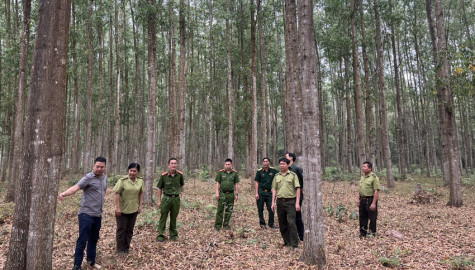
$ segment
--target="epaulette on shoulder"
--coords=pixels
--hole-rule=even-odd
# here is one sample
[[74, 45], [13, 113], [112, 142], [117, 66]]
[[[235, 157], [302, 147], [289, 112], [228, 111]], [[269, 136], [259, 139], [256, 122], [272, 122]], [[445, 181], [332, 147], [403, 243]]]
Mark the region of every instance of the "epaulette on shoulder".
[[135, 178], [139, 179], [143, 179], [143, 177], [138, 177], [138, 176]]
[[219, 172], [224, 172], [225, 170], [226, 169], [223, 169], [219, 170]]
[[125, 177], [122, 177], [118, 180], [124, 180], [128, 179], [128, 176], [123, 176]]
[[168, 174], [168, 172], [164, 172], [163, 174], [162, 172], [162, 176]]
[[176, 170], [177, 172], [183, 175], [183, 172], [182, 172], [178, 170]]
[[234, 169], [232, 169], [232, 171], [237, 173], [238, 172]]
[[260, 171], [264, 168], [259, 168], [258, 171]]
[[289, 170], [289, 173], [296, 175], [296, 173], [292, 171]]

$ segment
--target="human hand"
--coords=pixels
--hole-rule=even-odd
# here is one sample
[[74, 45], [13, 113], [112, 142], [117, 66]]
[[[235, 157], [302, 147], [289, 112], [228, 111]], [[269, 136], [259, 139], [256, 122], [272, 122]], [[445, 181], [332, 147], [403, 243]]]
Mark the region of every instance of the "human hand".
[[300, 204], [297, 202], [295, 205], [297, 213], [298, 211], [299, 213], [301, 209], [300, 208]]
[[116, 208], [115, 212], [115, 216], [117, 217], [122, 215], [121, 214], [120, 208]]
[[235, 194], [235, 199], [237, 202], [238, 198], [238, 194]]
[[219, 200], [220, 197], [218, 192], [216, 195], [216, 200]]
[[259, 200], [259, 196], [257, 192], [255, 195], [256, 200]]
[[138, 213], [140, 214], [142, 211], [142, 206], [139, 206]]
[[61, 203], [62, 203], [65, 197], [62, 192], [58, 197]]
[[375, 211], [376, 209], [376, 205], [375, 204], [371, 204], [369, 209], [372, 211]]
[[274, 213], [275, 211], [275, 207], [276, 207], [274, 203], [273, 202], [271, 208]]
[[161, 205], [161, 201], [159, 199], [158, 204], [158, 209], [160, 209]]
[[360, 200], [357, 201], [357, 205], [359, 208], [360, 204]]

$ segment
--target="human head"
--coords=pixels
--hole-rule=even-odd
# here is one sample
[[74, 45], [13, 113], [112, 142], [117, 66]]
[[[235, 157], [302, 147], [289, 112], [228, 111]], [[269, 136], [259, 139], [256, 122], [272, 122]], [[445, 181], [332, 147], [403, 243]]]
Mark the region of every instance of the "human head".
[[225, 160], [225, 168], [228, 172], [229, 171], [232, 169], [232, 159], [228, 158]]
[[369, 174], [372, 170], [372, 163], [368, 161], [365, 161], [362, 166], [362, 171], [365, 175]]
[[288, 169], [290, 162], [290, 160], [284, 157], [285, 158], [280, 158], [279, 160], [279, 164], [281, 171], [282, 172], [286, 172]]
[[263, 167], [267, 169], [268, 168], [270, 167], [270, 158], [266, 157], [264, 157], [263, 160]]
[[137, 163], [130, 163], [128, 167], [128, 174], [131, 179], [135, 179], [137, 175], [140, 171], [140, 165]]
[[106, 158], [100, 156], [95, 159], [93, 169], [94, 174], [100, 177], [104, 174], [106, 167]]
[[172, 172], [176, 171], [177, 167], [177, 159], [172, 157], [173, 158], [170, 158], [168, 162], [168, 166], [171, 172]]
[[295, 154], [290, 152], [289, 151], [286, 155], [286, 158], [290, 160], [292, 164], [293, 163], [296, 162], [297, 158]]

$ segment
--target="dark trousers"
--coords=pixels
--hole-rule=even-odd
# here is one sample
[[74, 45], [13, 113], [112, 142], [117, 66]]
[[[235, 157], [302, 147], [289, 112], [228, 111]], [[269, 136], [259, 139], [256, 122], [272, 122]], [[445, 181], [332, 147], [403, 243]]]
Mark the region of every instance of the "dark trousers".
[[299, 240], [295, 221], [296, 219], [295, 199], [291, 199], [284, 201], [277, 199], [277, 212], [280, 230], [282, 237], [284, 241], [284, 245], [287, 246], [298, 247]]
[[[302, 242], [304, 239], [304, 226], [302, 217], [302, 213], [303, 212], [300, 211], [296, 212], [296, 224], [299, 238]], [[300, 201], [300, 207], [302, 210], [302, 201]]]
[[79, 225], [79, 236], [76, 245], [75, 253], [74, 258], [74, 263], [75, 267], [81, 268], [82, 262], [84, 255], [84, 251], [87, 243], [87, 262], [91, 265], [95, 265], [96, 255], [96, 251], [97, 243], [99, 239], [99, 233], [101, 226], [101, 217], [95, 217], [82, 213], [78, 215]]
[[[375, 211], [372, 211], [369, 209], [372, 203], [373, 199], [374, 198], [362, 198], [361, 200], [360, 198], [359, 211], [359, 215], [360, 233], [360, 237], [366, 237], [367, 234], [374, 234], [376, 233], [377, 215], [377, 202]], [[368, 228], [368, 220], [369, 222], [369, 231]]]
[[259, 200], [257, 200], [257, 204], [259, 219], [260, 225], [261, 225], [265, 226], [266, 224], [264, 217], [264, 205], [265, 203], [268, 213], [268, 226], [273, 228], [274, 224], [274, 213], [271, 208], [272, 204], [272, 192], [267, 192], [259, 190]]
[[130, 243], [133, 236], [133, 230], [135, 225], [138, 212], [129, 214], [121, 213], [121, 215], [116, 217], [117, 228], [116, 232], [116, 236], [117, 252], [123, 252], [128, 253], [130, 247]]

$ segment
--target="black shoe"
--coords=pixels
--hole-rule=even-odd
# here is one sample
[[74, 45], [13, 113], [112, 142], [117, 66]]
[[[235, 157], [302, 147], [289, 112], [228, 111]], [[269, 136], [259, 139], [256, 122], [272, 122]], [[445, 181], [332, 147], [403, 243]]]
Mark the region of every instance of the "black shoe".
[[280, 227], [278, 226], [274, 224], [274, 225], [268, 227], [273, 229], [277, 229]]
[[266, 225], [260, 225], [261, 230], [262, 229], [266, 229]]
[[71, 269], [74, 270], [81, 270], [83, 269], [79, 266], [75, 266]]

